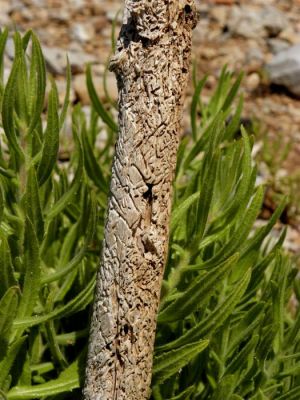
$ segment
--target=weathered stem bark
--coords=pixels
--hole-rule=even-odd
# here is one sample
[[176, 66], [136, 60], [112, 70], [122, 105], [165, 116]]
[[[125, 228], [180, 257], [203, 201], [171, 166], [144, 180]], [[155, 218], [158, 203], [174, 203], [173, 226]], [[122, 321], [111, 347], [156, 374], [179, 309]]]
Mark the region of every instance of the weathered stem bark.
[[110, 196], [103, 248], [101, 267], [98, 275], [93, 314], [91, 324], [90, 338], [84, 395], [86, 400], [141, 400], [149, 398], [157, 311], [159, 302], [161, 284], [167, 252], [172, 183], [180, 134], [183, 100], [187, 82], [190, 60], [192, 30], [197, 19], [193, 0], [125, 0], [124, 18], [115, 56], [111, 62], [111, 69], [115, 71], [119, 90], [119, 134], [113, 166]]

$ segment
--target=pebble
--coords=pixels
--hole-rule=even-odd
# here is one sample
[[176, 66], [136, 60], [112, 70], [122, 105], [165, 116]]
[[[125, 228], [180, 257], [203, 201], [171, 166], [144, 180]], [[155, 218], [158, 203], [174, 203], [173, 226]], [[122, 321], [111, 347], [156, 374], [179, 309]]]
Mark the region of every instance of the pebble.
[[64, 75], [66, 70], [66, 64], [67, 66], [66, 58], [68, 54], [68, 56], [71, 67], [72, 73], [80, 73], [84, 71], [87, 63], [93, 63], [97, 61], [95, 57], [86, 53], [78, 51], [72, 51], [67, 52], [66, 50], [56, 47], [43, 46], [43, 51], [45, 58], [46, 64], [50, 73], [57, 75]]
[[258, 73], [254, 72], [247, 76], [246, 81], [246, 88], [250, 91], [254, 91], [259, 87], [260, 83], [260, 77]]
[[270, 38], [267, 43], [272, 53], [272, 54], [276, 54], [281, 52], [281, 51], [285, 50], [290, 46], [288, 42], [285, 40], [278, 38]]
[[228, 18], [228, 29], [232, 34], [246, 38], [262, 38], [266, 36], [276, 36], [288, 26], [288, 22], [284, 14], [275, 7], [268, 5], [260, 9], [256, 9], [250, 6], [233, 6]]
[[297, 96], [300, 96], [300, 44], [290, 47], [286, 50], [280, 52], [274, 56], [271, 62], [266, 65], [266, 70], [270, 78], [270, 82], [275, 84], [282, 85], [288, 89], [292, 93]]
[[93, 25], [89, 24], [83, 24], [77, 23], [72, 26], [72, 35], [74, 39], [80, 41], [78, 42], [84, 43], [92, 40], [95, 34], [95, 31]]

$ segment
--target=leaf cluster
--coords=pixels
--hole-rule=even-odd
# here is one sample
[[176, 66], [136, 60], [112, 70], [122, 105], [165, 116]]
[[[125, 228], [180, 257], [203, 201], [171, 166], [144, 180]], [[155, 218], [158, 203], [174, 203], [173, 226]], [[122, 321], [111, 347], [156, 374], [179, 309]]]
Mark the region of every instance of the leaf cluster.
[[170, 250], [164, 278], [158, 322], [153, 374], [153, 399], [227, 400], [250, 399], [297, 399], [300, 394], [300, 334], [300, 309], [290, 305], [299, 301], [299, 281], [295, 279], [297, 271], [282, 250], [285, 233], [284, 228], [276, 239], [270, 233], [285, 207], [286, 199], [282, 199], [275, 212], [267, 223], [257, 229], [255, 222], [261, 209], [265, 188], [256, 185], [256, 168], [252, 159], [253, 140], [240, 125], [243, 99], [236, 98], [242, 75], [235, 79], [224, 67], [221, 74], [217, 89], [207, 104], [202, 101], [201, 94], [206, 79], [196, 82], [191, 108], [191, 136], [183, 139], [180, 146], [174, 189], [174, 199], [171, 224]]
[[[104, 217], [109, 184], [112, 155], [113, 125], [108, 126], [104, 146], [95, 147], [96, 138], [104, 127], [95, 108], [88, 117], [79, 104], [69, 110], [71, 79], [70, 67], [67, 58], [66, 95], [60, 108], [56, 84], [51, 76], [47, 79], [44, 57], [36, 35], [30, 31], [22, 37], [18, 32], [14, 36], [15, 56], [7, 82], [3, 77], [3, 56], [8, 33], [5, 29], [0, 36], [0, 101], [1, 117], [0, 134], [1, 138], [0, 159], [0, 388], [2, 397], [9, 399], [26, 399], [49, 398], [79, 387], [85, 360], [90, 305], [92, 301], [96, 274], [103, 235]], [[64, 155], [60, 152], [60, 137], [64, 137], [67, 144]], [[91, 94], [95, 89], [88, 73], [87, 81]], [[105, 110], [101, 110], [100, 116], [107, 124], [110, 119], [104, 117]]]

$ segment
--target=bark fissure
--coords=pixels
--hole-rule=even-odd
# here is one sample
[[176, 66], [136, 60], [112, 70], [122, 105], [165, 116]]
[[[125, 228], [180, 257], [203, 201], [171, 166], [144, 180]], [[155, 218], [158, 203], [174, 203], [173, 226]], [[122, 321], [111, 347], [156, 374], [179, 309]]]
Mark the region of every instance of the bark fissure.
[[183, 101], [190, 61], [191, 33], [196, 21], [195, 7], [192, 0], [126, 0], [123, 24], [117, 46], [117, 51], [111, 62], [111, 68], [116, 74], [119, 92], [119, 134], [112, 171], [111, 189], [101, 263], [98, 274], [91, 328], [84, 395], [86, 400], [142, 400], [149, 399], [155, 330], [161, 283], [167, 254], [172, 181], [176, 164], [176, 157], [180, 135], [180, 125]]

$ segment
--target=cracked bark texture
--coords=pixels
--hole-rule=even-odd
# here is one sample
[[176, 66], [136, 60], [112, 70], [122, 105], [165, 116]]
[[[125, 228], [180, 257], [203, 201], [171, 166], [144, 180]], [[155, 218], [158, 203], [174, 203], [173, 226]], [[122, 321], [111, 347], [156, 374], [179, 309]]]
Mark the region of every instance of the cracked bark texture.
[[180, 136], [183, 101], [189, 73], [192, 30], [196, 23], [196, 12], [193, 0], [125, 0], [123, 23], [117, 45], [117, 50], [109, 66], [116, 74], [119, 92], [119, 133], [112, 171], [111, 189], [100, 270], [98, 275], [91, 326], [84, 395], [86, 400], [139, 400], [148, 399], [150, 395], [151, 373], [157, 314], [162, 280], [168, 245], [172, 185]]

